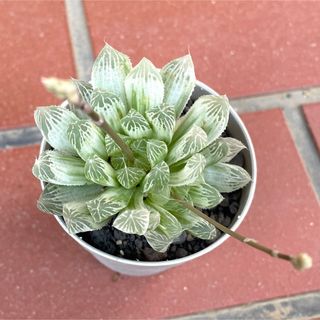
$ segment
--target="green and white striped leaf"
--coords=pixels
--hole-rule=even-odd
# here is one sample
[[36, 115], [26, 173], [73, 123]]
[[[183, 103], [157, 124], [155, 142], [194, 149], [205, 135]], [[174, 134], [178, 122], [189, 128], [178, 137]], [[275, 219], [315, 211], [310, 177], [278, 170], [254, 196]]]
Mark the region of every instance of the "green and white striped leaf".
[[148, 202], [155, 203], [159, 205], [163, 205], [167, 203], [170, 199], [170, 192], [171, 190], [169, 186], [166, 186], [163, 190], [159, 191], [149, 192], [148, 195], [147, 200], [148, 198]]
[[160, 223], [160, 219], [161, 217], [159, 212], [155, 210], [150, 206], [147, 206], [147, 208], [149, 211], [150, 212], [149, 219], [148, 231], [154, 230], [158, 227]]
[[83, 185], [88, 184], [92, 184], [92, 182], [86, 179], [84, 172], [84, 167], [85, 163], [80, 158], [67, 155], [54, 150], [54, 151], [49, 150], [41, 154], [39, 158], [35, 162], [32, 171], [35, 176], [42, 181], [51, 183], [59, 185], [72, 186]]
[[125, 106], [120, 97], [117, 96], [107, 91], [99, 89], [95, 89], [92, 94], [90, 104], [95, 112], [97, 112], [112, 128], [118, 132], [121, 130], [120, 119], [126, 115], [127, 111]]
[[129, 189], [130, 189], [136, 186], [143, 179], [146, 174], [147, 173], [143, 170], [139, 168], [133, 167], [129, 167], [125, 166], [125, 167], [116, 171], [116, 175], [119, 182], [124, 188]]
[[171, 141], [175, 126], [175, 110], [173, 106], [166, 105], [162, 105], [157, 106], [153, 107], [148, 111], [146, 113], [146, 117], [151, 125], [155, 136], [158, 140], [162, 140], [169, 144]]
[[74, 84], [75, 84], [79, 94], [83, 101], [89, 104], [90, 104], [92, 94], [93, 90], [92, 85], [89, 83], [81, 80], [73, 79], [72, 80]]
[[95, 154], [102, 158], [107, 158], [107, 154], [104, 143], [105, 135], [103, 131], [90, 120], [78, 120], [70, 124], [67, 132], [68, 138], [70, 142], [81, 158], [86, 161], [89, 157]]
[[152, 132], [152, 131], [146, 119], [138, 112], [132, 109], [131, 109], [128, 114], [124, 117], [122, 118], [120, 122], [123, 129], [126, 134], [133, 138], [138, 139], [150, 136]]
[[123, 232], [131, 234], [144, 235], [147, 231], [149, 224], [149, 220], [150, 212], [145, 208], [140, 208], [138, 209], [127, 209], [119, 213], [113, 223], [113, 227]]
[[142, 184], [143, 186], [143, 192], [147, 193], [148, 192], [160, 192], [164, 190], [167, 186], [169, 182], [170, 175], [170, 171], [168, 165], [163, 161], [161, 161], [161, 162], [154, 166], [151, 170], [145, 177]]
[[246, 146], [240, 141], [236, 139], [229, 137], [225, 138], [221, 138], [222, 141], [227, 144], [228, 148], [228, 152], [226, 156], [220, 160], [223, 162], [228, 162], [234, 158], [241, 150], [246, 149]]
[[55, 149], [67, 153], [72, 154], [76, 154], [75, 150], [72, 145], [69, 141], [67, 135], [67, 131], [70, 124], [78, 120], [77, 116], [72, 112], [64, 108], [55, 106], [50, 106], [48, 107], [41, 107], [37, 108], [34, 114], [35, 123], [48, 143]]
[[109, 188], [104, 192], [100, 195], [94, 199], [86, 203], [89, 210], [95, 222], [101, 222], [107, 219], [121, 211], [122, 209], [126, 208], [132, 196], [133, 190], [128, 190], [121, 188]]
[[172, 243], [173, 239], [172, 239], [165, 234], [160, 228], [156, 228], [155, 230], [150, 230], [144, 235], [146, 239], [149, 244], [155, 251], [162, 252], [166, 252], [170, 244]]
[[93, 219], [85, 203], [83, 202], [71, 202], [63, 205], [63, 217], [69, 233], [73, 234], [101, 229], [105, 225], [107, 224], [107, 220], [100, 223], [96, 223]]
[[182, 112], [194, 89], [196, 79], [194, 70], [194, 66], [192, 60], [191, 55], [187, 55], [174, 60], [173, 60], [166, 65], [162, 68], [161, 73], [163, 79], [165, 91], [164, 92], [164, 101], [166, 104], [173, 105], [175, 109], [176, 118], [178, 118]]
[[244, 169], [239, 166], [230, 164], [222, 163], [217, 163], [219, 164], [210, 165], [205, 168], [204, 173], [204, 177], [206, 182], [217, 189], [221, 192], [232, 192], [241, 188], [248, 184], [251, 180], [250, 175]]
[[186, 163], [186, 164], [184, 168], [176, 172], [171, 173], [169, 182], [170, 186], [181, 186], [190, 185], [194, 183], [202, 174], [206, 164], [206, 160], [204, 156], [200, 154], [194, 154]]
[[217, 230], [215, 226], [209, 223], [205, 220], [199, 217], [198, 221], [191, 227], [187, 229], [192, 235], [198, 238], [205, 240], [210, 240], [214, 239], [217, 235]]
[[87, 159], [84, 170], [86, 178], [91, 181], [95, 183], [103, 186], [107, 186], [114, 187], [119, 185], [117, 180], [116, 177], [116, 173], [109, 163], [96, 155], [93, 155]]
[[228, 123], [230, 106], [228, 100], [226, 96], [212, 95], [205, 95], [197, 99], [188, 112], [185, 116], [179, 119], [176, 132], [174, 134], [173, 138], [173, 142], [177, 141], [180, 137], [184, 135], [193, 125], [197, 125], [201, 127], [206, 133], [208, 137], [208, 145], [218, 138], [226, 128]]
[[223, 138], [219, 138], [212, 143], [200, 152], [205, 156], [207, 163], [207, 165], [217, 163], [221, 161], [227, 157], [229, 153], [229, 149], [228, 145], [224, 140]]
[[[106, 133], [105, 140], [105, 145], [106, 151], [108, 156], [111, 156], [121, 154], [121, 150], [120, 148], [111, 137], [107, 134]], [[123, 141], [129, 146], [132, 140], [130, 137], [120, 134], [118, 134]]]
[[162, 141], [152, 139], [147, 141], [146, 151], [148, 160], [152, 167], [163, 160], [164, 160], [167, 154], [168, 150], [166, 143]]
[[116, 170], [122, 169], [126, 167], [126, 161], [125, 157], [121, 154], [122, 155], [116, 155], [111, 157], [110, 160], [111, 166]]
[[147, 148], [147, 140], [145, 139], [140, 139], [138, 140], [134, 140], [130, 146], [130, 147], [132, 151], [135, 155], [139, 155], [146, 158]]
[[194, 126], [185, 134], [172, 146], [170, 151], [166, 160], [169, 165], [171, 165], [183, 159], [185, 159], [200, 151], [207, 146], [207, 135], [204, 130], [197, 126]]
[[145, 58], [143, 58], [131, 71], [127, 76], [125, 80], [125, 88], [127, 100], [130, 107], [136, 110], [143, 115], [152, 107], [160, 105], [163, 101], [164, 87], [160, 72], [152, 63], [152, 62]]
[[91, 79], [92, 85], [94, 89], [100, 89], [108, 91], [120, 97], [126, 105], [126, 98], [124, 86], [124, 81], [127, 75], [130, 71], [132, 67], [130, 60], [127, 56], [111, 47], [110, 45], [106, 44], [104, 48], [100, 52], [94, 63], [92, 71]]
[[70, 202], [86, 201], [96, 197], [103, 191], [103, 187], [96, 185], [72, 186], [66, 186], [56, 185], [48, 183], [45, 187], [37, 203], [38, 209], [46, 213], [52, 214], [60, 216], [62, 215], [63, 208], [63, 204]]
[[194, 205], [200, 208], [208, 208], [206, 209], [212, 208], [218, 205], [223, 199], [222, 195], [221, 195], [217, 189], [206, 183], [205, 183], [195, 186], [191, 186], [189, 190], [189, 194], [191, 198]]

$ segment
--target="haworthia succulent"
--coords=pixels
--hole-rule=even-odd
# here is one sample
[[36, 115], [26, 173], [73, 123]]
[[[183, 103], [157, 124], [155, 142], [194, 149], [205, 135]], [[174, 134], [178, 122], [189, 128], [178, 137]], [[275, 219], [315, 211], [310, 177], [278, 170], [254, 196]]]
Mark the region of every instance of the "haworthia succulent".
[[142, 184], [143, 186], [143, 192], [160, 192], [165, 189], [168, 184], [170, 176], [169, 166], [163, 161], [161, 161], [161, 162], [154, 166], [150, 171], [145, 177]]
[[127, 100], [132, 109], [133, 108], [143, 115], [151, 108], [157, 106], [161, 104], [163, 100], [164, 88], [163, 82], [159, 71], [155, 67], [147, 58], [143, 58], [131, 71], [127, 76], [125, 80], [125, 88]]
[[218, 205], [223, 199], [222, 195], [221, 195], [217, 189], [206, 183], [203, 183], [196, 186], [191, 186], [188, 193], [189, 193], [191, 199], [194, 205], [200, 208], [212, 208]]
[[132, 69], [130, 60], [127, 56], [111, 47], [110, 45], [106, 44], [104, 48], [100, 52], [98, 56], [93, 65], [91, 79], [92, 85], [94, 89], [100, 89], [108, 91], [120, 97], [126, 105], [126, 98], [124, 86], [124, 81], [127, 75], [130, 71]]
[[167, 234], [160, 228], [158, 227], [154, 230], [150, 230], [144, 235], [146, 239], [149, 244], [155, 251], [162, 252], [166, 252], [171, 243], [172, 243], [173, 239], [167, 236]]
[[191, 56], [187, 55], [180, 58], [174, 60], [170, 62], [162, 68], [161, 73], [164, 83], [165, 92], [164, 93], [164, 103], [174, 106], [176, 118], [178, 118], [182, 112], [194, 89], [196, 80], [195, 76], [194, 67]]
[[217, 163], [228, 157], [229, 151], [229, 147], [227, 143], [221, 138], [219, 138], [212, 143], [207, 147], [201, 151], [201, 155], [202, 154], [206, 157], [207, 165]]
[[164, 160], [167, 155], [168, 149], [166, 143], [162, 141], [156, 140], [152, 140], [152, 139], [147, 141], [146, 148], [147, 158], [151, 166], [152, 167], [153, 167], [157, 164], [163, 160]]
[[222, 140], [228, 147], [228, 152], [225, 157], [224, 156], [221, 160], [221, 162], [228, 162], [234, 158], [240, 151], [246, 148], [246, 146], [240, 141], [236, 139], [229, 137], [225, 137], [227, 138], [221, 138], [218, 140]]
[[119, 182], [124, 188], [129, 189], [130, 189], [134, 187], [142, 180], [146, 173], [145, 171], [139, 168], [135, 167], [129, 167], [125, 166], [125, 167], [116, 171], [116, 176]]
[[48, 143], [55, 149], [64, 152], [72, 154], [77, 154], [74, 148], [68, 139], [67, 132], [69, 125], [74, 122], [78, 120], [75, 114], [65, 108], [54, 106], [50, 106], [48, 107], [41, 107], [37, 108], [34, 114], [34, 118], [37, 126]]
[[92, 86], [90, 83], [80, 80], [73, 79], [73, 83], [76, 85], [78, 92], [80, 96], [83, 100], [85, 102], [88, 104], [90, 104], [92, 94], [93, 90]]

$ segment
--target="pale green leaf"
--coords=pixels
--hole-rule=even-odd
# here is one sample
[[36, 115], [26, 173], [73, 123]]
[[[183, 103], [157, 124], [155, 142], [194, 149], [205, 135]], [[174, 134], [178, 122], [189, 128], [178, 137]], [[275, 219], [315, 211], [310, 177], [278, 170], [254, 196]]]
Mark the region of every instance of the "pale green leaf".
[[37, 108], [34, 114], [34, 118], [37, 126], [46, 140], [53, 148], [63, 152], [72, 154], [76, 154], [75, 150], [72, 145], [69, 141], [67, 135], [67, 131], [70, 124], [78, 120], [77, 116], [72, 112], [64, 108], [55, 106], [51, 106], [47, 107], [41, 107]]
[[166, 252], [169, 246], [172, 242], [174, 239], [171, 238], [166, 235], [160, 228], [156, 228], [155, 230], [150, 230], [144, 235], [148, 243], [155, 251], [162, 252]]
[[149, 223], [149, 219], [150, 213], [146, 208], [140, 208], [138, 209], [127, 209], [119, 213], [113, 223], [113, 227], [123, 232], [131, 234], [144, 235], [147, 231]]
[[146, 113], [146, 117], [150, 123], [153, 129], [154, 135], [158, 140], [162, 140], [169, 144], [171, 141], [175, 126], [175, 111], [173, 106], [166, 105], [161, 105], [153, 107], [148, 111]]
[[85, 178], [84, 172], [84, 168], [85, 164], [80, 158], [67, 155], [54, 150], [54, 151], [49, 150], [41, 154], [39, 158], [35, 162], [32, 171], [35, 176], [42, 181], [60, 185], [73, 186], [89, 184], [93, 183]]
[[135, 140], [131, 143], [130, 147], [133, 153], [137, 155], [139, 155], [146, 158], [147, 148], [147, 140], [143, 139], [138, 139], [140, 140]]
[[121, 154], [122, 155], [116, 155], [111, 157], [110, 160], [111, 166], [116, 170], [118, 170], [126, 167], [126, 161], [125, 157]]
[[251, 181], [251, 177], [244, 169], [239, 166], [230, 164], [222, 163], [217, 163], [219, 164], [210, 165], [204, 169], [204, 177], [206, 182], [211, 185], [217, 189], [221, 192], [232, 192], [238, 189], [242, 188], [246, 185]]
[[90, 104], [92, 94], [93, 90], [92, 86], [90, 83], [80, 80], [72, 79], [73, 83], [75, 84], [79, 94], [83, 101], [87, 103], [88, 104]]
[[143, 188], [143, 192], [160, 192], [166, 188], [169, 182], [170, 174], [169, 168], [167, 164], [163, 161], [162, 161], [155, 166], [151, 169], [151, 170], [145, 177], [142, 184]]
[[121, 211], [122, 209], [126, 208], [131, 198], [133, 190], [128, 190], [121, 188], [109, 188], [100, 195], [94, 199], [87, 202], [87, 206], [95, 222], [99, 222], [103, 221], [107, 219]]
[[125, 88], [127, 100], [129, 105], [143, 115], [152, 107], [160, 105], [162, 103], [164, 91], [164, 87], [162, 79], [159, 70], [152, 64], [153, 63], [144, 57], [131, 71], [127, 76], [125, 80]]
[[167, 65], [162, 68], [161, 73], [163, 79], [164, 85], [164, 101], [166, 104], [173, 105], [175, 109], [176, 117], [177, 119], [182, 112], [194, 89], [196, 80], [195, 76], [194, 67], [192, 60], [191, 55], [187, 55], [171, 61]]
[[169, 201], [170, 197], [170, 192], [171, 190], [169, 186], [166, 186], [163, 190], [159, 191], [160, 190], [156, 190], [153, 192], [149, 192], [148, 195], [147, 199], [153, 203], [155, 203], [159, 205], [163, 205]]
[[120, 97], [125, 104], [126, 102], [126, 98], [124, 86], [124, 81], [127, 75], [130, 71], [132, 67], [130, 60], [127, 56], [111, 47], [110, 45], [106, 44], [104, 48], [100, 52], [98, 56], [93, 65], [92, 72], [91, 81], [94, 89], [100, 89], [108, 91]]
[[222, 195], [221, 195], [217, 189], [206, 183], [204, 183], [199, 185], [193, 186], [191, 186], [189, 190], [189, 194], [194, 205], [200, 208], [212, 208], [218, 205], [223, 199]]
[[121, 119], [121, 125], [125, 133], [131, 137], [137, 139], [148, 137], [151, 135], [152, 131], [146, 119], [138, 112], [133, 109], [131, 109], [127, 115]]
[[228, 148], [228, 152], [226, 156], [220, 161], [224, 162], [228, 162], [234, 158], [240, 151], [246, 148], [246, 146], [240, 141], [236, 139], [229, 137], [225, 137], [227, 138], [221, 138], [222, 141], [227, 144]]
[[229, 149], [228, 145], [224, 140], [223, 138], [218, 138], [220, 139], [217, 139], [212, 143], [200, 152], [205, 156], [207, 163], [207, 165], [217, 163], [221, 161], [227, 157], [229, 153]]
[[172, 172], [170, 176], [170, 180], [169, 184], [172, 186], [179, 186], [190, 185], [192, 184], [201, 176], [206, 164], [206, 160], [204, 156], [200, 154], [194, 154], [186, 163], [186, 164], [183, 169], [173, 173]]
[[146, 151], [148, 160], [152, 167], [163, 160], [164, 160], [167, 154], [168, 150], [166, 143], [162, 141], [152, 139], [147, 141]]
[[63, 209], [63, 204], [70, 202], [86, 201], [96, 197], [103, 191], [103, 187], [96, 185], [72, 186], [66, 186], [56, 185], [48, 183], [45, 187], [37, 203], [37, 207], [43, 212], [61, 216]]
[[[121, 154], [121, 150], [120, 148], [114, 140], [107, 134], [106, 133], [105, 140], [105, 145], [106, 151], [108, 156], [111, 156]], [[120, 134], [118, 134], [119, 136], [123, 141], [125, 143], [129, 146], [132, 140], [130, 137]]]
[[192, 235], [198, 238], [205, 240], [210, 240], [214, 239], [217, 235], [217, 231], [216, 227], [205, 220], [199, 217], [198, 221], [191, 227], [187, 229]]
[[136, 186], [144, 177], [146, 173], [145, 171], [139, 168], [133, 167], [129, 167], [125, 166], [125, 167], [116, 171], [116, 175], [119, 182], [124, 188], [129, 189], [130, 189]]
[[105, 135], [103, 131], [90, 120], [78, 120], [69, 125], [68, 133], [67, 131], [69, 141], [75, 149], [81, 158], [86, 161], [89, 157], [95, 154], [104, 159], [108, 158], [104, 143]]
[[152, 208], [153, 207], [147, 206], [147, 210], [148, 209], [150, 213], [149, 220], [148, 231], [154, 230], [159, 226], [160, 222], [160, 217], [161, 219], [160, 213]]
[[86, 178], [91, 181], [97, 184], [104, 186], [108, 186], [112, 187], [117, 186], [119, 185], [116, 179], [116, 173], [109, 163], [104, 160], [96, 155], [93, 155], [88, 158], [86, 162], [84, 170]]

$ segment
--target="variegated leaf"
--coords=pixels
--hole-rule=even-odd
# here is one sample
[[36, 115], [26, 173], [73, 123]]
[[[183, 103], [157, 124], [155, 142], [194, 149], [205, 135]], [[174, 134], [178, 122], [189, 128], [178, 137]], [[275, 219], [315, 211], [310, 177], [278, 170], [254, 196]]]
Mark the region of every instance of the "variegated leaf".
[[175, 132], [173, 138], [173, 142], [177, 141], [180, 137], [184, 135], [193, 125], [197, 125], [201, 127], [206, 133], [208, 137], [208, 145], [210, 144], [221, 135], [224, 130], [225, 130], [228, 123], [229, 115], [229, 111], [230, 107], [229, 102], [226, 96], [212, 95], [205, 95], [197, 99], [188, 112], [184, 117], [180, 118]]
[[77, 116], [72, 112], [64, 108], [55, 106], [51, 106], [47, 107], [41, 107], [37, 108], [34, 114], [34, 118], [37, 126], [46, 140], [53, 148], [66, 153], [72, 154], [76, 154], [75, 150], [72, 145], [69, 141], [67, 135], [67, 131], [70, 124], [78, 120]]
[[92, 86], [90, 83], [80, 80], [72, 79], [73, 83], [75, 84], [79, 94], [83, 101], [87, 103], [88, 104], [90, 104], [92, 94], [93, 90]]
[[158, 189], [158, 191], [150, 192], [148, 194], [147, 200], [151, 202], [151, 203], [155, 203], [159, 205], [163, 205], [167, 203], [170, 199], [170, 188], [171, 187], [167, 186], [160, 192]]
[[170, 173], [168, 165], [163, 161], [161, 161], [161, 162], [154, 166], [151, 170], [145, 177], [142, 184], [143, 186], [143, 192], [147, 193], [148, 192], [160, 192], [165, 189], [169, 182]]
[[93, 155], [88, 158], [86, 162], [85, 167], [84, 169], [86, 178], [91, 181], [95, 183], [103, 186], [107, 186], [114, 187], [119, 185], [116, 179], [116, 173], [109, 163], [96, 155]]
[[[109, 156], [117, 155], [121, 153], [121, 149], [120, 148], [112, 138], [107, 134], [106, 133], [105, 140], [105, 146], [108, 157]], [[119, 136], [123, 141], [125, 143], [129, 146], [132, 140], [130, 137], [120, 134], [118, 134]]]
[[150, 110], [146, 112], [146, 117], [150, 123], [153, 129], [154, 135], [157, 139], [162, 140], [169, 144], [171, 141], [175, 126], [175, 110], [173, 106], [165, 105], [160, 105], [151, 108]]
[[200, 208], [212, 208], [218, 205], [223, 199], [222, 195], [221, 195], [217, 189], [206, 183], [204, 183], [199, 185], [193, 186], [191, 186], [189, 190], [189, 194], [191, 198], [194, 205]]
[[140, 208], [138, 209], [127, 209], [119, 213], [113, 223], [113, 227], [123, 232], [131, 234], [144, 235], [147, 231], [149, 223], [149, 219], [150, 213], [146, 208]]
[[49, 150], [41, 154], [39, 158], [35, 162], [32, 171], [35, 176], [42, 181], [51, 183], [59, 185], [72, 186], [82, 185], [89, 184], [93, 183], [85, 178], [84, 171], [84, 167], [85, 163], [80, 158], [67, 155], [54, 150], [54, 151]]
[[116, 155], [111, 157], [110, 160], [111, 166], [116, 170], [122, 169], [126, 167], [127, 163], [126, 164], [126, 159], [122, 154], [120, 155]]
[[228, 162], [234, 158], [240, 151], [246, 148], [246, 146], [240, 141], [236, 139], [229, 137], [225, 137], [227, 138], [221, 138], [222, 141], [227, 144], [228, 148], [228, 152], [226, 156], [220, 161], [224, 162]]
[[198, 221], [191, 227], [187, 229], [192, 235], [198, 238], [206, 240], [210, 240], [214, 239], [217, 235], [217, 231], [216, 227], [205, 220], [199, 217]]
[[84, 201], [89, 200], [96, 197], [103, 191], [103, 187], [96, 185], [72, 186], [66, 186], [56, 185], [48, 183], [45, 187], [37, 203], [38, 209], [46, 213], [52, 214], [60, 216], [62, 215], [63, 208], [63, 204], [70, 202]]
[[146, 206], [150, 213], [149, 218], [148, 232], [149, 231], [154, 230], [159, 226], [160, 222], [160, 217], [161, 217], [159, 212], [155, 210], [151, 207], [150, 206]]
[[164, 94], [164, 102], [175, 107], [176, 118], [178, 118], [182, 112], [194, 89], [196, 80], [195, 76], [194, 67], [192, 60], [191, 55], [186, 55], [170, 62], [161, 70], [161, 74], [163, 79], [165, 91]]
[[121, 125], [123, 129], [126, 134], [133, 138], [138, 139], [150, 136], [152, 132], [152, 131], [146, 119], [138, 112], [132, 109], [131, 109], [127, 115], [121, 119]]
[[140, 139], [138, 140], [134, 140], [130, 146], [131, 149], [134, 154], [139, 155], [145, 157], [146, 157], [147, 149], [147, 140], [145, 139]]
[[218, 189], [221, 192], [232, 192], [238, 189], [242, 188], [246, 185], [251, 181], [251, 177], [245, 170], [239, 166], [230, 164], [222, 163], [217, 163], [219, 164], [210, 165], [204, 169], [204, 177], [207, 183]]
[[168, 150], [166, 143], [162, 141], [152, 139], [147, 141], [146, 151], [148, 160], [152, 167], [154, 166], [161, 161], [164, 160], [167, 154]]
[[100, 89], [108, 91], [116, 95], [121, 97], [122, 101], [126, 104], [126, 98], [124, 86], [124, 81], [127, 75], [130, 71], [132, 67], [130, 60], [127, 56], [111, 47], [110, 45], [106, 44], [99, 54], [93, 65], [91, 80], [94, 89]]
[[128, 190], [121, 188], [109, 188], [99, 196], [92, 200], [87, 202], [87, 206], [95, 222], [99, 222], [103, 221], [107, 219], [121, 211], [122, 209], [126, 208], [131, 198], [133, 190]]
[[153, 63], [144, 57], [132, 70], [127, 76], [125, 80], [125, 88], [127, 100], [129, 105], [143, 115], [152, 107], [157, 106], [161, 104], [163, 100], [164, 88], [163, 82], [159, 70], [152, 64]]
[[136, 186], [144, 177], [146, 173], [145, 171], [139, 168], [133, 167], [129, 167], [125, 166], [125, 167], [116, 171], [116, 175], [119, 182], [124, 188], [129, 189], [130, 189]]
[[85, 203], [83, 202], [71, 202], [63, 205], [63, 217], [69, 233], [73, 234], [101, 229], [105, 225], [107, 224], [107, 220], [100, 223], [96, 223], [93, 219]]
[[150, 230], [144, 235], [148, 243], [155, 251], [162, 252], [166, 252], [170, 244], [172, 243], [173, 239], [172, 239], [165, 234], [160, 228], [156, 228], [155, 230]]
[[107, 158], [107, 154], [104, 143], [105, 135], [103, 131], [90, 120], [77, 120], [70, 125], [67, 133], [69, 141], [75, 149], [81, 158], [86, 161], [89, 157], [95, 154], [102, 158]]
[[207, 135], [204, 130], [197, 126], [194, 126], [184, 135], [172, 146], [170, 151], [166, 160], [169, 165], [171, 165], [181, 160], [189, 157], [198, 152], [207, 146]]
[[120, 119], [126, 115], [127, 111], [125, 106], [120, 97], [117, 96], [107, 91], [99, 89], [95, 89], [92, 94], [90, 104], [95, 112], [97, 112], [112, 128], [118, 132], [121, 131]]
[[182, 169], [176, 172], [171, 173], [170, 178], [169, 184], [172, 186], [177, 186], [190, 185], [192, 184], [201, 176], [206, 164], [206, 160], [204, 156], [200, 154], [195, 154], [187, 161], [185, 167]]
[[205, 156], [207, 163], [207, 165], [217, 163], [221, 161], [227, 157], [229, 152], [229, 148], [227, 144], [227, 143], [224, 142], [223, 138], [218, 138], [220, 139], [217, 139], [203, 150], [200, 152]]

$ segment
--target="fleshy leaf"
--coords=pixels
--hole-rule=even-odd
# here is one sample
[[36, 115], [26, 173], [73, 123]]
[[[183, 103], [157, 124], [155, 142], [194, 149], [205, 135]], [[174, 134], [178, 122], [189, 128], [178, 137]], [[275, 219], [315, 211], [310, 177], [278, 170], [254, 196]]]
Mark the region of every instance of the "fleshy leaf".
[[99, 89], [93, 90], [92, 97], [90, 103], [94, 111], [98, 113], [112, 128], [118, 132], [121, 130], [120, 119], [126, 115], [127, 111], [125, 106], [121, 99], [115, 95], [109, 92]]
[[113, 223], [113, 227], [114, 227], [123, 232], [131, 234], [144, 235], [147, 231], [149, 223], [149, 219], [150, 213], [146, 208], [141, 208], [137, 209], [127, 209], [119, 213]]
[[189, 194], [191, 198], [194, 205], [200, 208], [212, 208], [218, 205], [223, 199], [223, 198], [217, 189], [206, 183], [205, 183], [195, 186], [191, 186], [189, 190]]
[[39, 180], [59, 185], [72, 186], [83, 185], [87, 184], [91, 184], [93, 183], [85, 178], [84, 171], [84, 167], [85, 163], [80, 158], [67, 155], [54, 150], [54, 151], [48, 150], [50, 151], [46, 151], [40, 155], [39, 159], [36, 160], [32, 170], [33, 173]]
[[221, 192], [231, 192], [244, 187], [245, 185], [249, 183], [251, 179], [249, 174], [243, 168], [236, 165], [229, 164], [223, 163], [217, 163], [219, 164], [210, 165], [204, 169], [204, 177], [206, 182], [211, 185], [217, 189]]
[[226, 96], [212, 95], [205, 95], [197, 99], [188, 112], [184, 117], [180, 118], [177, 127], [176, 131], [173, 137], [173, 142], [177, 141], [180, 137], [184, 135], [193, 125], [197, 125], [201, 127], [206, 133], [208, 137], [208, 144], [211, 144], [214, 140], [218, 138], [226, 128], [228, 122], [230, 105], [228, 100]]
[[70, 125], [67, 134], [70, 142], [77, 152], [82, 159], [86, 161], [89, 157], [95, 154], [102, 158], [106, 158], [107, 156], [104, 143], [105, 135], [103, 131], [90, 120], [77, 120]]
[[227, 157], [229, 152], [229, 148], [226, 142], [221, 138], [220, 138], [216, 140], [203, 150], [201, 151], [201, 155], [202, 154], [206, 157], [207, 165], [217, 163], [221, 161]]
[[170, 244], [172, 243], [173, 239], [172, 239], [165, 234], [160, 228], [156, 228], [155, 230], [150, 230], [144, 235], [146, 239], [149, 244], [155, 251], [162, 252], [166, 252]]
[[191, 56], [190, 55], [186, 55], [170, 62], [161, 70], [161, 74], [163, 79], [165, 91], [164, 96], [164, 101], [166, 104], [173, 105], [175, 109], [176, 118], [178, 118], [182, 112], [194, 89], [196, 80], [195, 76], [194, 67]]
[[109, 188], [104, 192], [96, 198], [92, 200], [87, 202], [87, 206], [95, 222], [99, 222], [103, 221], [118, 213], [127, 206], [129, 202], [132, 195], [133, 190], [128, 190], [121, 188]]
[[157, 139], [165, 141], [166, 143], [170, 143], [171, 141], [175, 126], [175, 112], [174, 107], [167, 105], [161, 105], [150, 108], [150, 110], [146, 112], [146, 117], [150, 123], [153, 129], [154, 134]]
[[167, 154], [168, 150], [166, 143], [162, 141], [152, 139], [147, 141], [146, 151], [148, 160], [152, 167], [154, 166], [161, 161], [164, 160]]
[[120, 155], [116, 155], [111, 157], [110, 160], [110, 162], [112, 166], [115, 170], [118, 170], [126, 167], [126, 161], [125, 157], [121, 154]]
[[93, 155], [87, 159], [84, 170], [85, 171], [85, 175], [87, 179], [97, 184], [104, 186], [108, 186], [112, 187], [117, 186], [119, 185], [116, 179], [116, 173], [109, 163], [96, 155]]
[[124, 188], [129, 189], [133, 188], [134, 187], [142, 180], [146, 173], [145, 171], [139, 168], [133, 167], [128, 167], [126, 166], [122, 169], [120, 169], [116, 171], [116, 175], [119, 182]]
[[163, 100], [164, 88], [163, 82], [159, 70], [152, 64], [153, 63], [144, 57], [131, 71], [127, 76], [125, 80], [125, 88], [127, 100], [129, 105], [143, 115], [152, 107], [157, 106], [161, 104]]
[[69, 233], [74, 234], [81, 232], [85, 232], [95, 230], [101, 229], [105, 225], [107, 224], [107, 220], [100, 223], [96, 223], [93, 219], [85, 203], [83, 202], [71, 202], [63, 205], [63, 217], [67, 227]]
[[170, 187], [168, 186], [161, 190], [161, 192], [158, 190], [157, 190], [153, 192], [149, 192], [148, 194], [148, 198], [147, 199], [153, 203], [157, 203], [159, 205], [163, 205], [167, 203], [170, 199]]
[[64, 203], [72, 202], [85, 201], [94, 198], [100, 194], [103, 190], [102, 186], [95, 185], [73, 186], [63, 186], [47, 183], [37, 203], [38, 209], [44, 212], [60, 216], [62, 215], [63, 207]]
[[127, 75], [130, 71], [132, 67], [130, 60], [127, 56], [111, 47], [110, 45], [106, 44], [104, 48], [100, 52], [97, 58], [94, 63], [92, 71], [92, 76], [91, 80], [94, 89], [100, 89], [108, 91], [116, 95], [121, 97], [122, 101], [126, 104], [126, 98], [124, 86], [124, 81]]
[[92, 86], [90, 83], [80, 80], [72, 79], [73, 83], [75, 84], [79, 94], [83, 101], [84, 101], [89, 104], [90, 104], [92, 94], [93, 90]]
[[198, 152], [207, 146], [207, 135], [204, 130], [197, 126], [193, 126], [190, 130], [177, 141], [174, 146], [172, 146], [170, 151], [166, 160], [169, 165], [176, 163], [180, 160], [185, 159], [189, 157]]
[[158, 226], [160, 223], [160, 219], [161, 217], [159, 212], [155, 210], [152, 207], [148, 206], [147, 205], [147, 209], [148, 209], [150, 213], [149, 220], [148, 231], [155, 230]]
[[160, 192], [165, 189], [169, 182], [170, 173], [168, 165], [163, 161], [161, 161], [161, 162], [154, 166], [151, 170], [145, 177], [142, 186], [143, 184], [143, 192]]
[[67, 132], [69, 125], [78, 119], [74, 113], [64, 108], [55, 106], [50, 106], [48, 107], [40, 107], [35, 111], [34, 116], [35, 121], [37, 126], [46, 140], [53, 148], [63, 152], [72, 154], [76, 154], [75, 150], [72, 145], [69, 141], [67, 137]]
[[125, 133], [131, 137], [137, 139], [147, 137], [151, 135], [152, 131], [146, 119], [138, 112], [132, 109], [131, 109], [127, 115], [121, 119], [121, 125]]
[[224, 162], [228, 162], [234, 158], [240, 151], [246, 148], [246, 146], [240, 141], [236, 139], [229, 137], [225, 137], [227, 138], [221, 138], [222, 141], [227, 144], [228, 148], [228, 152], [226, 156], [220, 161]]
[[210, 240], [214, 239], [217, 235], [217, 231], [216, 227], [205, 220], [199, 217], [199, 220], [191, 227], [187, 229], [192, 235], [198, 238], [205, 240]]
[[[108, 156], [116, 155], [121, 153], [121, 149], [120, 148], [111, 137], [107, 134], [106, 133], [105, 140], [105, 145]], [[118, 134], [123, 141], [129, 146], [132, 140], [130, 137], [120, 134]]]
[[206, 160], [204, 156], [200, 154], [195, 154], [187, 161], [185, 167], [177, 172], [171, 173], [170, 178], [170, 182], [168, 183], [172, 186], [180, 186], [193, 184], [197, 179], [201, 176], [206, 164]]

